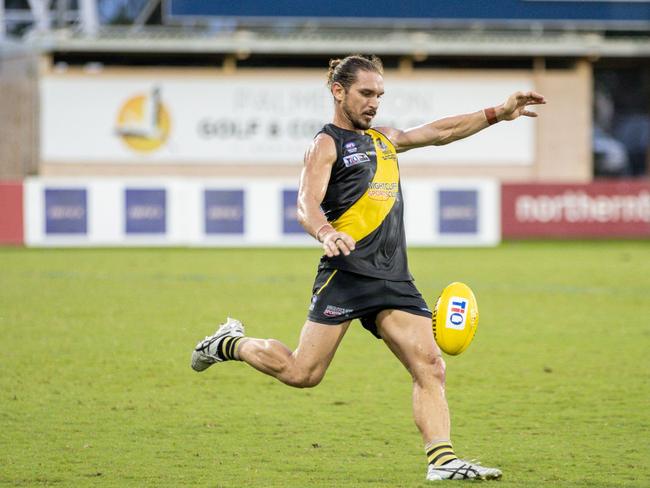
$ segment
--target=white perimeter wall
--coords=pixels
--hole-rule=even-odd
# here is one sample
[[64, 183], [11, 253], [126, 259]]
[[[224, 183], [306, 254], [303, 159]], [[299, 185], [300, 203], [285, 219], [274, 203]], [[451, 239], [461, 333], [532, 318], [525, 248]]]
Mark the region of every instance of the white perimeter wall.
[[[297, 182], [293, 180], [245, 179], [201, 180], [197, 179], [35, 178], [26, 179], [24, 195], [25, 215], [25, 241], [28, 246], [316, 246], [315, 240], [302, 231], [295, 219]], [[429, 246], [495, 246], [500, 240], [500, 188], [497, 180], [483, 179], [444, 180], [423, 179], [402, 184], [405, 203], [405, 222], [409, 244]]]

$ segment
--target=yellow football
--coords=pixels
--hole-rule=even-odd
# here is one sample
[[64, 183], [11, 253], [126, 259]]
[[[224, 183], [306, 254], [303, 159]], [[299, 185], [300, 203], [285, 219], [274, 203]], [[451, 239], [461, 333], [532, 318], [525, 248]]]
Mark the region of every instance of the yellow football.
[[463, 352], [470, 344], [475, 334], [479, 320], [479, 314], [476, 299], [471, 289], [466, 284], [459, 282], [454, 282], [445, 287], [437, 301], [433, 313], [432, 323], [435, 340], [441, 350], [450, 355], [457, 355]]

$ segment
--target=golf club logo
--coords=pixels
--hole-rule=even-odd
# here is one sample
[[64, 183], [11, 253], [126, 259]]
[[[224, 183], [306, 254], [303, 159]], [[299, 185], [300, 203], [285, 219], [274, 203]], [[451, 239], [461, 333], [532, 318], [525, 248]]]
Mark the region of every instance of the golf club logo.
[[169, 136], [171, 124], [169, 112], [161, 100], [161, 87], [154, 86], [150, 93], [136, 95], [128, 99], [121, 107], [117, 118], [116, 133], [128, 147], [137, 152], [144, 153], [155, 151], [165, 144]]

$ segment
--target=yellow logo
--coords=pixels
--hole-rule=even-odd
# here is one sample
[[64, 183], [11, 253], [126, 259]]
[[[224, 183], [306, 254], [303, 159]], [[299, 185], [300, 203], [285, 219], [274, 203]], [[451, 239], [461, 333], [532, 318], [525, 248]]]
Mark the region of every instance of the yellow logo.
[[385, 182], [373, 182], [368, 183], [368, 197], [374, 200], [385, 201], [389, 199], [394, 199], [397, 197], [398, 189], [399, 188], [398, 183], [393, 182], [389, 183]]
[[171, 125], [169, 113], [162, 101], [159, 87], [154, 87], [149, 94], [143, 94], [132, 97], [125, 102], [118, 113], [116, 131], [117, 135], [134, 151], [147, 153], [156, 150], [165, 144], [169, 136]]

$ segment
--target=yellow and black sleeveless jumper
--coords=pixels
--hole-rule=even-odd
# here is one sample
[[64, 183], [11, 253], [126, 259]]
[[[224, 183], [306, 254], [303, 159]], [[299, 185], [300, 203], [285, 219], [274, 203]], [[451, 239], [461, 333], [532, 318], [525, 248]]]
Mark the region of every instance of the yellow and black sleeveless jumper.
[[335, 141], [337, 156], [321, 207], [327, 219], [336, 230], [349, 234], [356, 242], [356, 249], [348, 256], [322, 257], [318, 269], [338, 269], [371, 277], [395, 281], [413, 281], [408, 268], [403, 217], [403, 203], [396, 150], [388, 138], [377, 130], [370, 129], [360, 133], [340, 128], [332, 124], [326, 124], [320, 132], [331, 136]]

